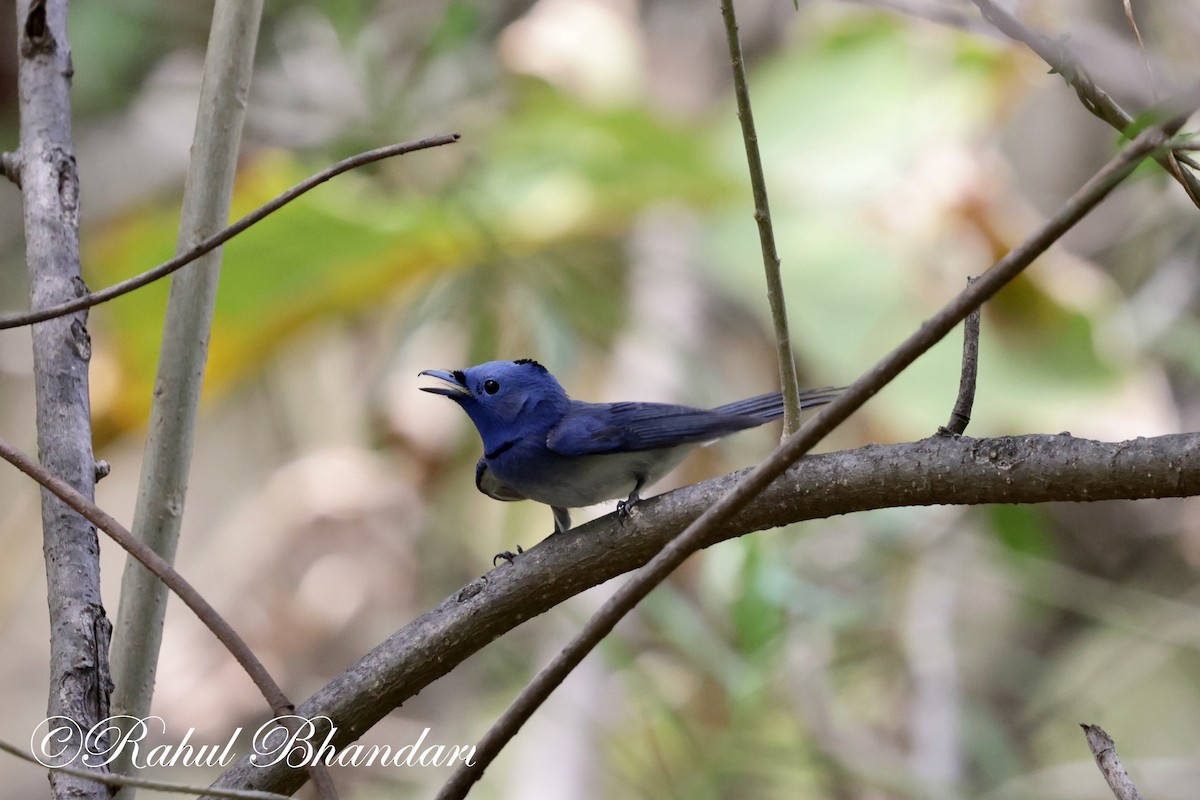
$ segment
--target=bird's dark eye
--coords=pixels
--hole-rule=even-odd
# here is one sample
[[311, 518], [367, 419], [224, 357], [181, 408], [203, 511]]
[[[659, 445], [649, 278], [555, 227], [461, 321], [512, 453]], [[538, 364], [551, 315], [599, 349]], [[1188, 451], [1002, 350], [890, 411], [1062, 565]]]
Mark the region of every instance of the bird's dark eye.
[[495, 379], [487, 379], [483, 384], [484, 392], [489, 395], [495, 395], [500, 389], [500, 385]]

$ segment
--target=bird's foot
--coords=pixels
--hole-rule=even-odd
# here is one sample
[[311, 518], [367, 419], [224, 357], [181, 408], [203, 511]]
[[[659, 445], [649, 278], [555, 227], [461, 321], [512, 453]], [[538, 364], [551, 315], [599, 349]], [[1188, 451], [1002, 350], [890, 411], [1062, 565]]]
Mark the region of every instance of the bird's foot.
[[616, 511], [619, 523], [623, 526], [630, 518], [635, 505], [640, 502], [640, 490], [643, 488], [646, 478], [643, 476], [638, 478], [634, 488], [625, 500], [621, 500], [617, 502]]
[[516, 548], [516, 553], [509, 551], [503, 551], [496, 554], [493, 558], [493, 566], [496, 567], [499, 560], [503, 560], [511, 564], [516, 557], [524, 553], [523, 548], [518, 544]]

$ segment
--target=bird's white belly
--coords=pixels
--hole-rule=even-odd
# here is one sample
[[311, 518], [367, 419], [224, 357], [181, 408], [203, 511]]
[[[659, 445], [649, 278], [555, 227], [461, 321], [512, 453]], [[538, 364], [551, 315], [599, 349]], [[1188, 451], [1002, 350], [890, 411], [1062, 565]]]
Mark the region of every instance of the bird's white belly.
[[496, 494], [503, 487], [530, 499], [560, 508], [576, 508], [629, 496], [643, 475], [646, 488], [656, 482], [677, 465], [696, 446], [689, 444], [672, 448], [611, 454], [565, 457], [544, 461], [544, 468], [533, 474], [523, 469], [521, 476], [498, 474], [494, 466], [481, 480], [481, 488], [494, 490], [488, 493]]

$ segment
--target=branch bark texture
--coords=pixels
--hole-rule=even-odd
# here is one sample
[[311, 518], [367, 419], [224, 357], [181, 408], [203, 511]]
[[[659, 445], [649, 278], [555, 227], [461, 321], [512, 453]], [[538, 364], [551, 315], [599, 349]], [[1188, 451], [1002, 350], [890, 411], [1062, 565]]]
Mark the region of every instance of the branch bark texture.
[[[78, 181], [72, 142], [69, 90], [73, 70], [67, 32], [67, 0], [21, 0], [17, 3], [19, 68], [20, 144], [19, 160], [31, 308], [51, 306], [87, 293], [80, 273]], [[96, 529], [47, 491], [42, 491], [42, 516], [51, 636], [48, 715], [69, 717], [85, 730], [108, 715], [111, 685], [107, 657], [111, 628], [100, 599], [98, 548]], [[93, 497], [96, 465], [93, 457], [88, 378], [91, 345], [84, 312], [37, 325], [32, 329], [39, 456], [43, 465], [89, 499]], [[54, 797], [108, 799], [108, 789], [89, 780], [51, 771], [50, 781]], [[84, 744], [73, 740], [66, 751]]]
[[[1108, 444], [1060, 435], [1032, 435], [984, 439], [938, 436], [912, 443], [868, 446], [854, 450], [807, 457], [791, 467], [738, 515], [705, 540], [706, 546], [754, 531], [802, 521], [885, 507], [953, 504], [960, 505], [1180, 497], [1200, 494], [1200, 432]], [[644, 500], [633, 519], [621, 527], [613, 514], [547, 539], [516, 560], [482, 576], [394, 634], [299, 707], [297, 713], [307, 718], [327, 714], [338, 729], [332, 741], [339, 747], [354, 741], [385, 715], [497, 637], [576, 594], [645, 564], [718, 498], [729, 492], [746, 474], [736, 473]], [[243, 761], [233, 766], [215, 785], [283, 792], [292, 792], [304, 782], [304, 772], [276, 767], [260, 768]]]

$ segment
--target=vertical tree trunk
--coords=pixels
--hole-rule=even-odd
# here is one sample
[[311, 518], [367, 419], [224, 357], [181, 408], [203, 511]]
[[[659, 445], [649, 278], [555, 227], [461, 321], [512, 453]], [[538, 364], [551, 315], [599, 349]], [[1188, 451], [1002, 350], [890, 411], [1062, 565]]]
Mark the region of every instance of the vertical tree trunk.
[[[18, 0], [20, 147], [17, 162], [23, 195], [27, 261], [32, 308], [38, 309], [76, 297], [86, 291], [80, 273], [78, 226], [78, 182], [72, 145], [69, 93], [73, 65], [66, 33], [67, 0]], [[69, 719], [78, 732], [62, 758], [77, 760], [87, 730], [108, 715], [110, 684], [107, 656], [111, 627], [100, 600], [97, 534], [89, 523], [43, 489], [42, 512], [51, 637], [48, 714]], [[88, 378], [90, 344], [85, 311], [34, 325], [33, 340], [39, 457], [44, 465], [89, 498], [94, 495], [95, 465], [92, 451]], [[55, 797], [108, 798], [108, 787], [52, 771], [50, 779]]]

